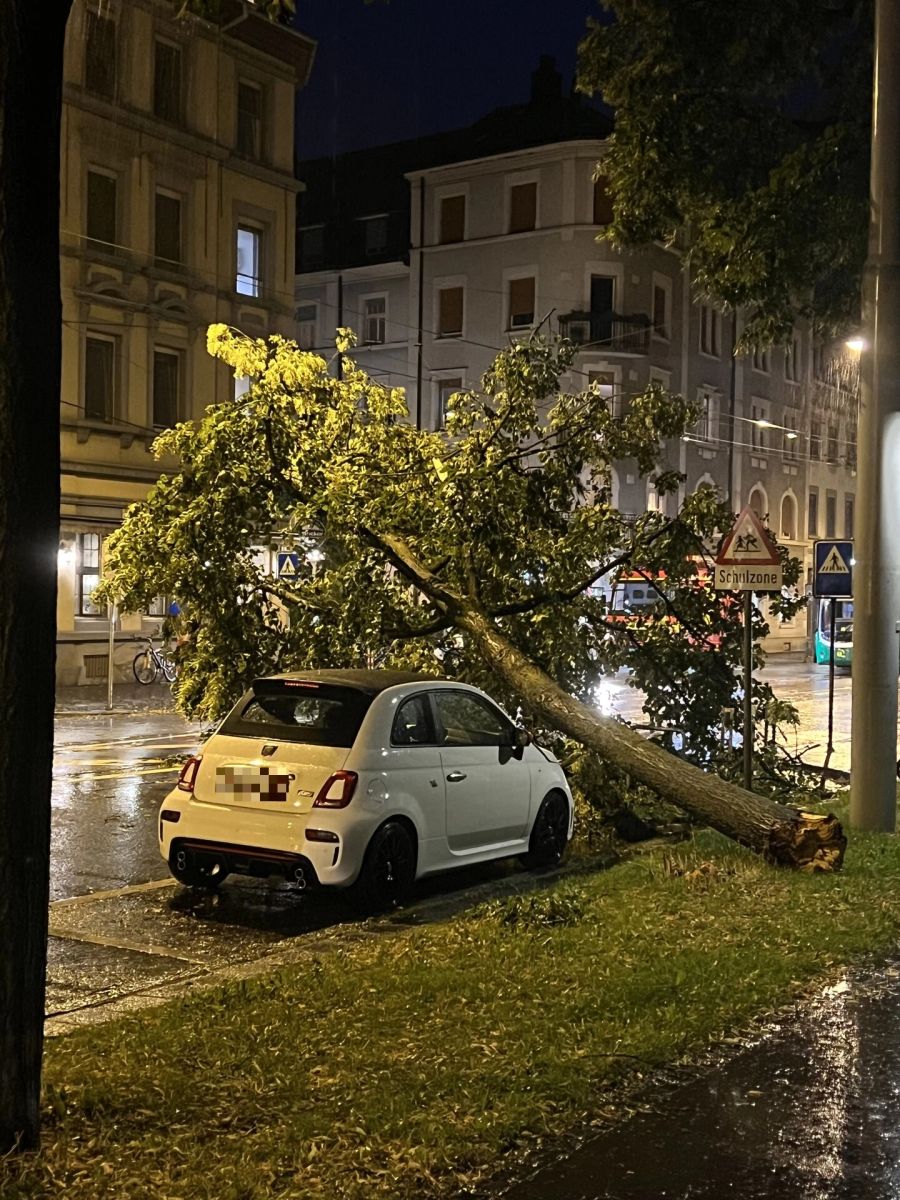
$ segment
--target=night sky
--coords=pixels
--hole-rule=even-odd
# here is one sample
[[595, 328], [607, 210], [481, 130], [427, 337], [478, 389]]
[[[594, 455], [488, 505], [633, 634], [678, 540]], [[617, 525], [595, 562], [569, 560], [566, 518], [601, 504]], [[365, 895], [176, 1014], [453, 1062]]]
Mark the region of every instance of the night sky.
[[529, 96], [530, 77], [542, 53], [555, 57], [567, 89], [574, 73], [577, 46], [589, 15], [600, 16], [598, 0], [388, 0], [367, 4], [362, 0], [298, 0], [296, 24], [319, 43], [311, 81], [298, 97], [297, 157], [318, 157], [467, 125], [495, 107], [525, 102]]

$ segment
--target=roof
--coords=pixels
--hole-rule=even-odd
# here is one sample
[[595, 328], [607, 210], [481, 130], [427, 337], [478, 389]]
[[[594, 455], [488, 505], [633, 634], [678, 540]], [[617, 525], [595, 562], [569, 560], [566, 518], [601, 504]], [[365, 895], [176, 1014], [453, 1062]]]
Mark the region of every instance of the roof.
[[445, 678], [426, 675], [426, 674], [396, 670], [338, 669], [324, 669], [289, 673], [261, 678], [254, 681], [253, 687], [266, 682], [277, 681], [281, 682], [294, 681], [316, 682], [336, 686], [350, 687], [375, 695], [389, 688], [403, 684], [418, 683], [451, 682]]

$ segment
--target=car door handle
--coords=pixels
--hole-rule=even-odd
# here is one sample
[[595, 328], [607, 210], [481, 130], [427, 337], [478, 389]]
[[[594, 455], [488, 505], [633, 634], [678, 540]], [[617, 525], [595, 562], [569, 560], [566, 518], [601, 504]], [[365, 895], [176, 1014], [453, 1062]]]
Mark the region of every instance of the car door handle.
[[457, 782], [465, 780], [467, 776], [464, 772], [458, 771], [453, 771], [447, 774], [446, 778], [448, 782]]

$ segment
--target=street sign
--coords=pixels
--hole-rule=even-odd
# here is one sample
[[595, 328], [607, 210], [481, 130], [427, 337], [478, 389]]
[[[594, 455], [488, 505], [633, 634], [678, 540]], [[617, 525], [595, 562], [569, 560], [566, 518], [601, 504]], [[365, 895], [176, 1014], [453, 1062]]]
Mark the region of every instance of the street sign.
[[300, 557], [297, 552], [292, 551], [288, 552], [279, 552], [277, 555], [277, 574], [279, 578], [283, 578], [290, 579], [295, 578], [299, 575], [300, 563]]
[[813, 594], [816, 598], [851, 599], [853, 595], [852, 579], [853, 555], [853, 540], [829, 540], [815, 540], [814, 547], [814, 561]]
[[782, 586], [782, 572], [781, 559], [755, 512], [746, 506], [738, 516], [715, 559], [714, 586], [717, 590], [778, 591]]

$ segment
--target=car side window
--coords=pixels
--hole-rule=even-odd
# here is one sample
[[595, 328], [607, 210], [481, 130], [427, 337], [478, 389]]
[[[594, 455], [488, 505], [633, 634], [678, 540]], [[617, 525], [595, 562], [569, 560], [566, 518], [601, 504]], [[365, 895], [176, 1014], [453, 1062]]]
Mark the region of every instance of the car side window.
[[510, 722], [494, 707], [477, 695], [461, 691], [441, 690], [433, 693], [439, 721], [439, 743], [448, 746], [500, 746], [511, 727]]
[[411, 697], [401, 703], [395, 716], [391, 734], [391, 744], [403, 746], [433, 744], [434, 740], [427, 698], [423, 693]]

